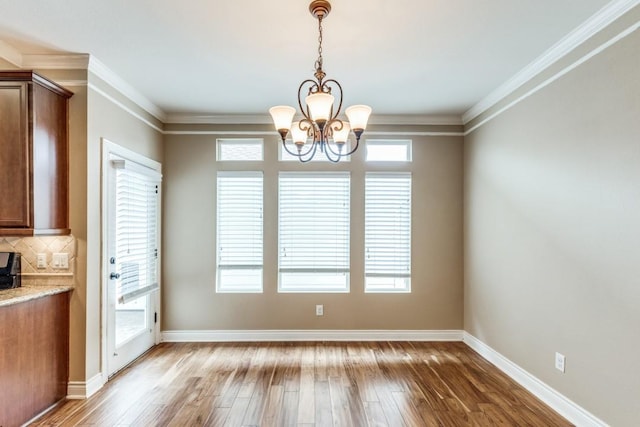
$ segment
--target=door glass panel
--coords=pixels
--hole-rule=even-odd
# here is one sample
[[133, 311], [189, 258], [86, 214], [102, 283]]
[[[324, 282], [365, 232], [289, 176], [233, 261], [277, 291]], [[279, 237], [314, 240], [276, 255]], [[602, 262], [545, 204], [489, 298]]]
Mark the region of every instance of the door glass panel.
[[137, 335], [146, 331], [147, 327], [148, 309], [148, 296], [144, 296], [126, 303], [121, 303], [119, 297], [115, 310], [115, 337], [116, 347], [121, 347], [119, 346]]

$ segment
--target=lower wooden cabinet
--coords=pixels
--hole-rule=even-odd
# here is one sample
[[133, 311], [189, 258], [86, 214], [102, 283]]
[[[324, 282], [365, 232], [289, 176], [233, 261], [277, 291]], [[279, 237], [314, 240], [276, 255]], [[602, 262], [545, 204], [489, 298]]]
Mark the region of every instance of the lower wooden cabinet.
[[68, 379], [69, 327], [69, 291], [0, 308], [0, 426], [5, 427], [20, 426], [66, 396]]

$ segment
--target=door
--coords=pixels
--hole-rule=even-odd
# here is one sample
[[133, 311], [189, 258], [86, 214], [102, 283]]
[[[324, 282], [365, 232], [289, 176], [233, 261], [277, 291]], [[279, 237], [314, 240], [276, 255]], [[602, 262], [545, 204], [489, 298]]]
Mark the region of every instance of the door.
[[109, 151], [105, 166], [107, 170], [107, 193], [106, 262], [106, 308], [107, 374], [111, 376], [134, 360], [155, 344], [157, 320], [156, 307], [157, 293], [159, 289], [159, 205], [161, 175], [155, 170], [124, 156]]

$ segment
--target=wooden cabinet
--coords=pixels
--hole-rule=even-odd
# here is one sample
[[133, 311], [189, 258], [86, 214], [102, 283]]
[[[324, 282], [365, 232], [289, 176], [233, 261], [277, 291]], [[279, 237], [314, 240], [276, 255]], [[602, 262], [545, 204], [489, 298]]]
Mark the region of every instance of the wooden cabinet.
[[20, 426], [66, 396], [68, 377], [69, 333], [69, 291], [31, 300], [0, 308], [0, 426], [7, 427]]
[[73, 93], [31, 71], [0, 71], [0, 235], [62, 235], [70, 233], [68, 215], [68, 100]]

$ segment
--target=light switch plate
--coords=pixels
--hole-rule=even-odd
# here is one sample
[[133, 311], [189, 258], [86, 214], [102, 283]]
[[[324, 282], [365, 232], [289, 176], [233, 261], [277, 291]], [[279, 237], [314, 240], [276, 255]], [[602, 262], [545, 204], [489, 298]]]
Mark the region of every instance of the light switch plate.
[[53, 267], [59, 269], [67, 269], [69, 268], [69, 264], [68, 255], [67, 253], [54, 253], [53, 256]]
[[37, 268], [40, 269], [45, 269], [47, 266], [47, 257], [46, 253], [38, 253], [37, 256]]

